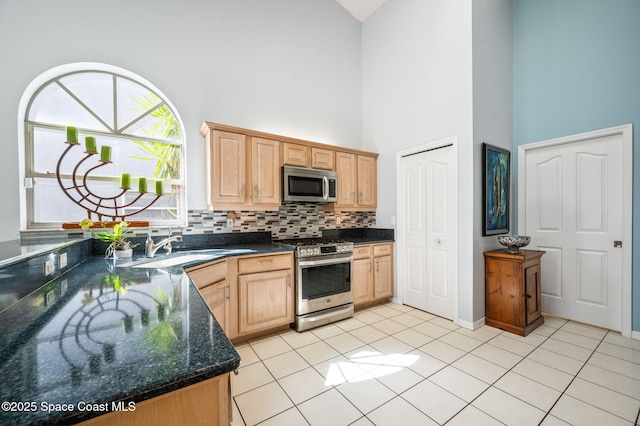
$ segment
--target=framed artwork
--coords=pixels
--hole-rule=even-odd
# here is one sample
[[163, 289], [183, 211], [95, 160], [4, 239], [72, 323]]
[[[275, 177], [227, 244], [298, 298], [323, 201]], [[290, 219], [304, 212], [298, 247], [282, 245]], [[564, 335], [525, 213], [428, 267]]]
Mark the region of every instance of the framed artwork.
[[510, 188], [510, 151], [497, 147], [483, 143], [483, 162], [484, 182], [483, 193], [484, 197], [483, 236], [493, 235], [504, 234], [509, 232], [510, 199], [509, 200]]

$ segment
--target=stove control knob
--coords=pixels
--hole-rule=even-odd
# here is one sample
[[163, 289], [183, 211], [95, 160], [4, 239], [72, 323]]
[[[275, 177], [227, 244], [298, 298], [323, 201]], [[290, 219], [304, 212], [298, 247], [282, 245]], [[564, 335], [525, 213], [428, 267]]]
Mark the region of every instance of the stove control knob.
[[300, 255], [302, 256], [306, 256], [307, 254], [307, 250], [305, 249], [300, 249]]
[[320, 248], [314, 248], [313, 251], [313, 255], [320, 255]]

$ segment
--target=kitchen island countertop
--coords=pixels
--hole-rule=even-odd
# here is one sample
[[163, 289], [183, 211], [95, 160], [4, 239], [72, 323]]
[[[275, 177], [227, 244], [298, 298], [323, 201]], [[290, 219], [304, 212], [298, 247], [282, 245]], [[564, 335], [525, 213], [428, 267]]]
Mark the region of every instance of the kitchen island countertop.
[[[8, 307], [0, 307], [0, 388], [1, 399], [14, 404], [0, 411], [0, 425], [48, 424], [72, 424], [109, 412], [119, 403], [140, 402], [237, 369], [241, 360], [181, 265], [165, 268], [150, 268], [122, 267], [119, 263], [101, 256], [91, 256]], [[264, 253], [291, 250], [275, 244], [236, 245], [210, 258], [189, 264], [203, 263], [238, 254]]]

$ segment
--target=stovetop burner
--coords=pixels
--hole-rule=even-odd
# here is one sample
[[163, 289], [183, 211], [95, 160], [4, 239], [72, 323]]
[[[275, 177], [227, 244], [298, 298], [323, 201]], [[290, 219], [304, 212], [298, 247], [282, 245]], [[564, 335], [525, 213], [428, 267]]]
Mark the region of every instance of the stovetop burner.
[[301, 257], [320, 256], [334, 254], [343, 254], [348, 257], [353, 251], [353, 243], [339, 239], [321, 238], [300, 238], [298, 239], [293, 239], [277, 240], [278, 243], [290, 246], [296, 247], [296, 257], [301, 258]]
[[299, 239], [291, 239], [277, 240], [277, 242], [287, 245], [299, 247], [299, 246], [318, 245], [325, 245], [346, 243], [346, 241], [341, 239], [319, 238], [301, 238]]

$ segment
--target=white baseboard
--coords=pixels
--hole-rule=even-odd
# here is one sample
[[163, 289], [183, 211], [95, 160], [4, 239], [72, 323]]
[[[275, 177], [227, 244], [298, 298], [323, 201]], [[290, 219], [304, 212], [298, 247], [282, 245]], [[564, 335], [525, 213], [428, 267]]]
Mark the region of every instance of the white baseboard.
[[485, 325], [485, 317], [484, 317], [479, 320], [472, 323], [458, 319], [456, 323], [458, 325], [467, 329], [472, 330], [472, 331], [480, 328]]
[[640, 331], [632, 331], [631, 334], [631, 338], [633, 339], [640, 340]]

